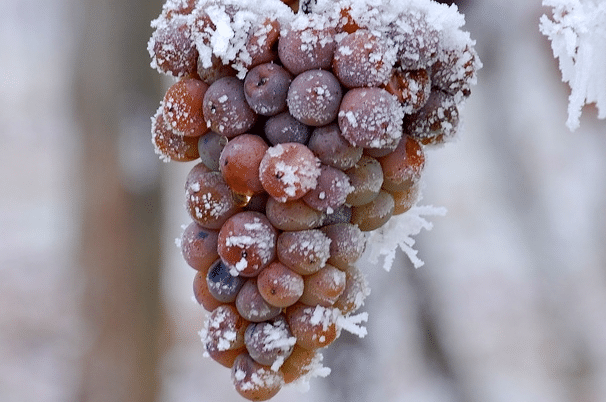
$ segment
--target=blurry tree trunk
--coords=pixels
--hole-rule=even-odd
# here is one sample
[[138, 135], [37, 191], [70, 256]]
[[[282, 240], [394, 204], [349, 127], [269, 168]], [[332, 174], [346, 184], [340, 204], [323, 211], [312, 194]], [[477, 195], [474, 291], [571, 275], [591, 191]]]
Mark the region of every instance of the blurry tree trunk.
[[[158, 98], [159, 78], [150, 69], [145, 45], [150, 33], [149, 22], [160, 10], [160, 1], [137, 1], [86, 0], [83, 5], [84, 21], [75, 80], [76, 109], [82, 133], [81, 177], [83, 181], [81, 257], [84, 283], [83, 311], [88, 327], [88, 346], [82, 364], [80, 401], [154, 401], [158, 387], [157, 353], [158, 324], [160, 315], [159, 280], [159, 251], [160, 193], [158, 180], [140, 191], [125, 187], [119, 159], [119, 141], [124, 121], [133, 110], [141, 108], [140, 104], [124, 102], [127, 94], [137, 94], [141, 99]], [[150, 147], [147, 151], [153, 153], [149, 139], [149, 127], [139, 127]]]

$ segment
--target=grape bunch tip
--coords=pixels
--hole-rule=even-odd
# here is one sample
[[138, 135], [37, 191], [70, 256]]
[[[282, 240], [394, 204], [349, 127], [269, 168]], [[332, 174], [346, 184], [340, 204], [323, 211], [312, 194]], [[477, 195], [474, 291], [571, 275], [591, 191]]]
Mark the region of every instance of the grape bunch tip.
[[162, 161], [195, 162], [185, 180], [185, 205], [191, 220], [178, 240], [185, 262], [196, 270], [192, 291], [197, 302], [209, 312], [201, 337], [207, 355], [230, 370], [235, 390], [247, 400], [269, 400], [287, 384], [304, 383], [313, 376], [326, 376], [330, 370], [322, 366], [322, 350], [338, 339], [343, 329], [364, 337], [366, 313], [358, 313], [370, 291], [364, 274], [358, 266], [369, 239], [375, 239], [399, 217], [417, 208], [426, 150], [454, 139], [460, 120], [459, 109], [469, 95], [481, 64], [469, 34], [461, 29], [465, 19], [455, 9], [429, 0], [314, 0], [167, 0], [158, 18], [152, 21], [153, 33], [148, 44], [152, 67], [174, 78], [152, 119], [152, 144]]

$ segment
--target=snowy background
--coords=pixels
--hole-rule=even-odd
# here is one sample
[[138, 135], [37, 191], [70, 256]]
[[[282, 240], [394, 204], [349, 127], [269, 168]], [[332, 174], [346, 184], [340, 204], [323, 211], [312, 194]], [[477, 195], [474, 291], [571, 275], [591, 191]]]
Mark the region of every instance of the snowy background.
[[[168, 83], [150, 69], [145, 44], [151, 32], [149, 21], [159, 13], [161, 2], [0, 0], [0, 146], [3, 152], [0, 179], [0, 401], [154, 401], [205, 402], [241, 400], [230, 387], [229, 371], [204, 358], [197, 333], [205, 315], [191, 299], [192, 270], [183, 262], [173, 242], [188, 219], [182, 206], [182, 182], [191, 165], [163, 164], [156, 159], [149, 138], [149, 121]], [[579, 129], [572, 133], [566, 127], [569, 87], [563, 83], [548, 40], [539, 31], [540, 16], [551, 11], [536, 0], [469, 0], [463, 3], [468, 25], [484, 67], [463, 113], [466, 125], [457, 142], [428, 152], [423, 203], [447, 207], [448, 215], [433, 218], [434, 230], [417, 235], [417, 245], [425, 266], [416, 270], [402, 257], [390, 272], [368, 266], [366, 270], [373, 291], [364, 310], [369, 312], [368, 336], [363, 339], [345, 335], [325, 352], [325, 364], [334, 370], [327, 379], [313, 379], [309, 393], [283, 389], [274, 401], [499, 402], [602, 402], [606, 398], [606, 124], [592, 105], [584, 107]]]

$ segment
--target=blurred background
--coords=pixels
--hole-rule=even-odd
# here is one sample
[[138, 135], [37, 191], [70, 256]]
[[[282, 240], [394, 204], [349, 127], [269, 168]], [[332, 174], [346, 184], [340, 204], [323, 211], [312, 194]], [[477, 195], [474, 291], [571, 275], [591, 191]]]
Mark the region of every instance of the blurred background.
[[[150, 140], [150, 119], [170, 82], [150, 68], [146, 45], [152, 31], [148, 23], [160, 13], [161, 1], [82, 0], [0, 0], [0, 142], [2, 166], [0, 173], [0, 401], [128, 401], [241, 401], [232, 388], [228, 370], [204, 357], [198, 334], [206, 314], [192, 301], [191, 282], [195, 272], [185, 264], [173, 242], [188, 219], [183, 207], [182, 183], [192, 164], [164, 164], [156, 158]], [[368, 335], [364, 340], [345, 334], [325, 352], [325, 365], [333, 369], [329, 378], [312, 380], [309, 393], [285, 388], [274, 401], [501, 402], [598, 402], [606, 400], [606, 121], [598, 120], [593, 106], [585, 107], [580, 129], [572, 133], [565, 128], [568, 87], [563, 84], [548, 42], [538, 31], [539, 16], [550, 11], [537, 0], [469, 0], [458, 2], [485, 67], [463, 112], [464, 127], [455, 143], [428, 152], [423, 204], [447, 207], [447, 216], [432, 218], [435, 228], [416, 237], [424, 267], [415, 270], [402, 255], [389, 273], [377, 267], [364, 267], [373, 291], [363, 311], [369, 311]]]

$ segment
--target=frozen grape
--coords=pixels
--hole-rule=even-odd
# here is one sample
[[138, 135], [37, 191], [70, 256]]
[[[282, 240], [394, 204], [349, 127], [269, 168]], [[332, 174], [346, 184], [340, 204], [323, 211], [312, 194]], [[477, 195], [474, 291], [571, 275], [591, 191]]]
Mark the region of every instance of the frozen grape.
[[256, 115], [245, 100], [243, 83], [238, 79], [234, 77], [223, 77], [214, 82], [208, 89], [205, 94], [203, 104], [204, 116], [210, 129], [229, 138], [245, 133], [253, 126], [256, 120]]
[[186, 262], [193, 268], [197, 270], [206, 272], [209, 268], [219, 257], [217, 253], [217, 244], [218, 232], [213, 230], [206, 229], [200, 226], [196, 223], [192, 221], [185, 229], [182, 234], [180, 242], [182, 254]]
[[243, 277], [231, 275], [229, 268], [220, 260], [219, 260], [208, 270], [207, 277], [207, 284], [209, 292], [218, 300], [223, 303], [230, 303], [234, 302], [238, 293], [245, 281]]
[[363, 231], [371, 231], [380, 228], [392, 217], [395, 206], [393, 196], [389, 193], [383, 190], [381, 190], [375, 199], [369, 203], [361, 206], [352, 207], [352, 218], [351, 222], [357, 225]]
[[309, 70], [300, 74], [294, 78], [288, 90], [287, 99], [288, 109], [291, 115], [306, 125], [315, 126], [322, 126], [330, 123], [336, 118], [339, 111], [339, 107], [343, 95], [341, 85], [335, 76], [328, 71], [322, 70]]
[[396, 96], [402, 105], [405, 113], [410, 114], [419, 110], [427, 101], [431, 92], [431, 81], [428, 71], [424, 69], [414, 70], [402, 70], [398, 68], [393, 70], [393, 72], [385, 87], [388, 92]]
[[383, 171], [384, 178], [382, 187], [390, 192], [399, 191], [403, 191], [407, 189], [420, 179], [421, 173], [425, 164], [425, 158], [423, 150], [420, 144], [415, 140], [409, 136], [405, 136], [400, 142], [397, 148], [391, 153], [378, 159]]
[[272, 370], [277, 370], [291, 353], [296, 341], [292, 335], [285, 318], [283, 314], [265, 322], [255, 323], [250, 323], [246, 329], [244, 339], [247, 350], [251, 358], [262, 365], [272, 366]]
[[303, 144], [307, 144], [311, 133], [311, 128], [297, 120], [288, 112], [284, 112], [271, 117], [266, 121], [264, 130], [267, 140], [273, 145], [284, 143], [295, 142]]
[[349, 177], [343, 171], [327, 165], [322, 165], [321, 170], [316, 187], [303, 196], [303, 201], [313, 208], [330, 214], [337, 208], [344, 204], [348, 196], [354, 189], [350, 182]]
[[194, 297], [199, 304], [203, 306], [205, 310], [212, 311], [223, 303], [217, 300], [210, 292], [208, 288], [207, 279], [207, 271], [198, 271], [195, 276], [193, 282], [193, 289]]
[[280, 307], [273, 306], [266, 301], [259, 292], [256, 278], [250, 278], [245, 283], [236, 297], [236, 307], [240, 315], [250, 322], [260, 322], [269, 320], [280, 314], [282, 310]]
[[164, 73], [172, 75], [175, 77], [181, 77], [195, 72], [198, 55], [198, 51], [193, 44], [193, 40], [189, 26], [187, 24], [188, 19], [180, 15], [173, 18], [164, 20], [163, 24], [158, 25], [151, 37], [148, 46], [148, 50], [152, 58], [152, 66]]
[[272, 225], [281, 230], [287, 231], [291, 231], [311, 229], [319, 227], [323, 222], [324, 214], [320, 211], [313, 209], [301, 200], [297, 200], [281, 203], [270, 197], [267, 201], [266, 208], [266, 214]]
[[234, 138], [227, 143], [220, 154], [219, 165], [220, 170], [226, 182], [235, 193], [247, 196], [263, 192], [263, 187], [260, 180], [258, 172], [260, 163], [264, 156], [268, 146], [262, 138], [256, 135], [250, 134], [243, 134]]
[[291, 201], [300, 198], [317, 185], [317, 179], [320, 174], [320, 162], [310, 150], [305, 145], [298, 143], [284, 143], [269, 148], [262, 160], [259, 169], [259, 173], [262, 186], [272, 197], [281, 202]]
[[261, 115], [268, 116], [273, 116], [287, 109], [286, 98], [289, 86], [292, 80], [291, 75], [282, 67], [273, 63], [267, 63], [256, 66], [248, 72], [244, 81], [244, 92], [246, 100], [254, 112]]
[[409, 70], [425, 68], [431, 65], [436, 61], [440, 44], [440, 35], [437, 29], [429, 22], [428, 15], [424, 12], [418, 10], [399, 15], [399, 23], [390, 26], [391, 30], [390, 35], [395, 42], [398, 43], [401, 50], [399, 54], [399, 62], [403, 69]]
[[331, 307], [344, 291], [346, 284], [346, 276], [344, 272], [331, 265], [326, 265], [315, 273], [304, 277], [304, 281], [305, 285], [303, 294], [300, 299], [301, 303], [311, 306], [319, 305], [326, 307]]
[[415, 205], [419, 197], [420, 193], [420, 181], [416, 181], [418, 182], [413, 183], [409, 188], [403, 191], [395, 192], [390, 192], [394, 199], [394, 210], [393, 215], [398, 215], [406, 212]]
[[232, 305], [225, 304], [218, 307], [211, 312], [206, 321], [204, 329], [202, 332], [202, 340], [207, 350], [212, 358], [213, 352], [218, 352], [238, 349], [245, 345], [245, 335], [246, 329], [249, 323], [241, 317], [236, 308]]
[[229, 65], [223, 64], [223, 60], [215, 55], [211, 56], [211, 65], [206, 67], [205, 67], [203, 59], [201, 54], [198, 59], [197, 68], [197, 73], [201, 80], [210, 85], [211, 85], [219, 79], [226, 77], [234, 77], [237, 75], [237, 71]]
[[340, 223], [326, 226], [320, 229], [330, 240], [330, 256], [327, 262], [336, 267], [343, 270], [348, 270], [361, 256], [365, 249], [365, 243], [366, 241], [364, 233], [355, 225], [350, 223]]
[[278, 21], [274, 19], [266, 18], [264, 22], [261, 24], [249, 34], [245, 47], [250, 57], [250, 62], [246, 62], [246, 67], [251, 68], [264, 63], [268, 63], [277, 59], [277, 47], [280, 31], [280, 25]]
[[227, 219], [238, 211], [239, 209], [235, 201], [231, 190], [219, 172], [206, 172], [208, 173], [197, 174], [195, 179], [188, 180], [186, 191], [186, 208], [191, 218], [202, 227], [210, 229], [220, 229]]
[[219, 159], [221, 152], [227, 143], [228, 141], [226, 137], [211, 131], [199, 138], [197, 145], [199, 156], [202, 162], [206, 166], [211, 170], [215, 171], [219, 171]]
[[247, 277], [255, 276], [275, 258], [276, 252], [276, 231], [266, 216], [260, 213], [251, 211], [244, 211], [234, 215], [228, 219], [220, 229], [218, 237], [218, 253], [222, 260], [229, 269], [233, 275], [241, 275]]
[[345, 272], [346, 278], [346, 287], [333, 306], [341, 311], [345, 315], [353, 313], [363, 306], [365, 299], [369, 294], [370, 292], [367, 281], [362, 272], [354, 266], [350, 266]]
[[320, 160], [324, 164], [343, 170], [349, 169], [357, 163], [362, 155], [363, 148], [351, 145], [342, 135], [337, 123], [332, 123], [322, 127], [318, 127], [314, 129], [309, 140], [308, 146]]
[[352, 213], [351, 210], [351, 206], [344, 204], [337, 208], [331, 213], [325, 215], [323, 223], [325, 225], [329, 225], [339, 223], [346, 223], [350, 222]]
[[309, 350], [295, 344], [292, 352], [280, 368], [280, 370], [283, 374], [285, 383], [288, 384], [304, 376], [313, 370], [322, 358], [321, 354], [315, 350]]
[[292, 74], [297, 75], [305, 71], [313, 69], [329, 69], [332, 61], [335, 48], [335, 42], [334, 38], [335, 34], [334, 28], [330, 26], [328, 20], [322, 16], [317, 14], [298, 14], [296, 18], [283, 31], [278, 43], [278, 52], [280, 60], [283, 64]]
[[359, 29], [341, 39], [337, 45], [332, 63], [333, 72], [339, 80], [345, 87], [352, 88], [359, 87], [378, 86], [386, 82], [390, 75], [392, 68], [396, 61], [396, 48], [385, 42], [384, 37], [378, 36], [374, 33], [366, 29]]
[[352, 206], [358, 206], [366, 204], [372, 201], [378, 194], [383, 183], [383, 172], [380, 163], [375, 159], [367, 155], [363, 155], [355, 166], [346, 171], [354, 190], [347, 195], [346, 203]]
[[237, 392], [244, 398], [254, 401], [264, 401], [270, 399], [278, 393], [284, 383], [282, 372], [272, 370], [271, 368], [260, 364], [255, 361], [246, 353], [243, 353], [235, 359], [232, 369], [231, 374], [232, 381]]
[[325, 266], [326, 262], [330, 256], [330, 240], [321, 230], [303, 230], [299, 231], [284, 232], [278, 237], [277, 244], [277, 256], [281, 263], [289, 267], [296, 272], [302, 275], [308, 275], [316, 272]]
[[404, 128], [406, 133], [413, 138], [418, 140], [424, 145], [433, 145], [443, 143], [453, 138], [457, 131], [459, 122], [459, 114], [456, 103], [453, 97], [441, 91], [432, 91], [428, 100], [424, 106], [417, 112], [406, 117], [404, 121]]
[[275, 261], [260, 272], [257, 278], [257, 283], [258, 289], [262, 297], [271, 305], [283, 308], [291, 305], [297, 302], [303, 293], [304, 285], [303, 277], [299, 274], [280, 262]]
[[469, 96], [471, 92], [471, 85], [475, 83], [476, 79], [476, 72], [479, 63], [477, 55], [473, 48], [466, 46], [463, 50], [453, 49], [441, 49], [437, 61], [433, 64], [431, 69], [432, 73], [431, 77], [433, 86], [449, 94], [457, 99]]
[[198, 142], [198, 137], [184, 136], [176, 133], [169, 127], [166, 126], [162, 112], [162, 105], [152, 119], [152, 142], [154, 146], [156, 154], [158, 154], [163, 161], [169, 161], [186, 162], [196, 160], [199, 156], [197, 144]]
[[297, 345], [309, 350], [313, 350], [327, 346], [337, 338], [338, 332], [336, 324], [339, 311], [321, 306], [309, 306], [298, 303], [286, 309], [286, 317], [292, 333], [295, 336]]
[[402, 134], [402, 120], [404, 116], [404, 112], [397, 98], [382, 88], [355, 88], [348, 91], [343, 97], [338, 115], [338, 122], [343, 136], [353, 145], [368, 148], [380, 148], [385, 147], [399, 140]]
[[191, 78], [185, 78], [170, 86], [165, 94], [163, 101], [163, 110], [164, 124], [174, 132], [184, 136], [198, 137], [208, 131], [204, 118], [202, 103], [209, 86], [202, 81]]

